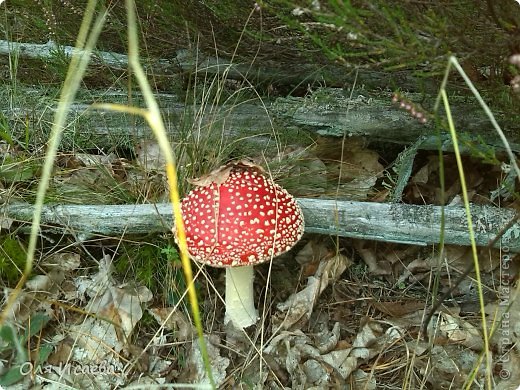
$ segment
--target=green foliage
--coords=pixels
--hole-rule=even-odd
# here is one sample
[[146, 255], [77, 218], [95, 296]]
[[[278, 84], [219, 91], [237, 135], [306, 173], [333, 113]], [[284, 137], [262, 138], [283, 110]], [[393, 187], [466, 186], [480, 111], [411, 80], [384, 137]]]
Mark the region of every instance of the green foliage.
[[168, 263], [167, 282], [166, 290], [167, 295], [166, 299], [169, 305], [177, 305], [186, 289], [186, 285], [184, 275], [182, 271], [182, 265], [177, 248], [171, 245], [168, 245], [161, 249], [161, 253], [166, 257]]
[[17, 330], [10, 324], [6, 324], [0, 327], [0, 354], [2, 358], [10, 361], [11, 365], [7, 370], [0, 375], [0, 386], [9, 386], [18, 382], [33, 369], [34, 369], [46, 361], [52, 351], [52, 345], [48, 344], [41, 344], [35, 354], [31, 352], [31, 360], [29, 357], [29, 353], [26, 349], [30, 339], [42, 331], [51, 318], [42, 313], [36, 313], [30, 318], [29, 325], [22, 334], [18, 334]]
[[167, 260], [172, 263], [176, 266], [180, 266], [181, 264], [179, 255], [178, 251], [175, 246], [170, 245], [168, 245], [160, 250], [161, 254], [165, 255]]
[[[449, 40], [437, 40], [436, 36], [446, 36], [447, 16], [441, 13], [434, 12], [432, 8], [422, 13], [408, 3], [404, 5], [400, 2], [373, 1], [369, 2], [359, 1], [355, 2], [330, 0], [319, 8], [311, 9], [300, 7], [294, 9], [291, 17], [282, 16], [283, 20], [293, 29], [297, 29], [299, 33], [306, 37], [330, 59], [354, 65], [375, 66], [389, 70], [412, 68], [419, 71], [422, 64], [432, 58], [439, 59], [437, 72], [444, 68], [445, 57], [449, 52]], [[435, 41], [435, 45], [429, 45], [428, 40]]]
[[[486, 2], [472, 1], [468, 2], [434, 3], [408, 2], [380, 0], [372, 1], [352, 1], [330, 0], [316, 5], [300, 5], [285, 1], [277, 1], [272, 9], [291, 29], [306, 37], [330, 59], [347, 63], [351, 65], [374, 66], [388, 70], [410, 69], [417, 73], [438, 74], [443, 71], [448, 55], [455, 53], [463, 60], [470, 57], [476, 63], [497, 64], [503, 60], [504, 48], [499, 42], [505, 43], [510, 37], [510, 31], [501, 23], [507, 21], [512, 25], [518, 26], [518, 19], [513, 11], [517, 5], [511, 2], [489, 7]], [[292, 8], [290, 16], [286, 13], [288, 8]]]
[[154, 292], [159, 292], [162, 288], [166, 293], [166, 300], [170, 306], [178, 303], [186, 288], [180, 257], [176, 247], [171, 243], [165, 243], [164, 240], [156, 239], [155, 242], [141, 243], [124, 243], [121, 247], [121, 254], [116, 260], [114, 264], [118, 273], [124, 276], [128, 275], [138, 283], [144, 285]]
[[61, 47], [57, 46], [55, 49], [51, 50], [51, 57], [45, 62], [53, 74], [57, 76], [60, 80], [65, 79], [70, 61], [70, 57]]
[[161, 284], [160, 282], [166, 271], [166, 262], [165, 257], [161, 253], [161, 248], [151, 243], [124, 243], [121, 248], [123, 253], [115, 260], [115, 267], [118, 273], [124, 275], [131, 274], [131, 278], [135, 279], [137, 283], [145, 285], [152, 291], [156, 291]]
[[29, 158], [26, 152], [29, 141], [29, 130], [26, 125], [25, 138], [24, 142], [19, 141], [13, 136], [8, 119], [4, 114], [0, 113], [0, 139], [8, 145], [8, 148], [4, 146], [1, 150], [6, 151], [0, 159], [0, 180], [6, 183], [15, 183], [32, 179], [38, 174], [39, 167], [35, 159]]
[[18, 240], [15, 239], [11, 236], [0, 237], [0, 278], [6, 281], [8, 285], [16, 283], [22, 274], [23, 270], [25, 267], [26, 257], [26, 253], [25, 249]]
[[[9, 123], [7, 116], [0, 112], [0, 139], [4, 141], [11, 147], [16, 147], [20, 148], [24, 151], [27, 151], [29, 146], [30, 140], [30, 136], [33, 129], [30, 129], [26, 121], [25, 126], [25, 138], [23, 142], [15, 138], [12, 131], [11, 126]], [[4, 98], [4, 96], [1, 97]]]
[[0, 139], [1, 139], [7, 143], [8, 145], [13, 146], [15, 145], [15, 142], [13, 138], [11, 133], [10, 128], [7, 117], [2, 113], [0, 113]]
[[28, 180], [33, 179], [36, 175], [39, 169], [37, 165], [34, 160], [27, 159], [25, 156], [21, 155], [14, 158], [9, 156], [5, 157], [0, 166], [0, 180], [9, 183], [14, 183]]
[[478, 159], [487, 164], [500, 165], [500, 160], [496, 156], [496, 152], [495, 148], [484, 141], [480, 135], [476, 137], [471, 134], [462, 132], [458, 134], [461, 145], [469, 150], [472, 157], [478, 158]]

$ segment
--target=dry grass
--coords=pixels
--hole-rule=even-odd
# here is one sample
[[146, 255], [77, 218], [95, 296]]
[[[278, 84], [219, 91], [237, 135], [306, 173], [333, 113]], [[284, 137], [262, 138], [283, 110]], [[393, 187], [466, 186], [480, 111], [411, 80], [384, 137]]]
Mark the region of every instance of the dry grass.
[[[220, 373], [214, 359], [229, 359], [222, 388], [252, 388], [257, 382], [273, 389], [313, 383], [312, 374], [328, 375], [324, 386], [391, 389], [492, 388], [500, 383], [496, 371], [511, 369], [500, 361], [499, 334], [505, 314], [499, 311], [494, 335], [484, 329], [493, 329], [488, 311], [493, 307], [490, 296], [501, 297], [504, 252], [490, 252], [489, 262], [495, 264], [480, 271], [473, 246], [473, 260], [478, 272], [468, 279], [477, 286], [479, 311], [471, 307], [470, 285], [459, 288], [461, 302], [448, 302], [434, 315], [428, 339], [421, 334], [424, 319], [436, 298], [466, 267], [467, 253], [461, 254], [457, 248], [415, 248], [393, 244], [361, 243], [337, 237], [326, 238], [309, 235], [284, 260], [259, 267], [256, 277], [258, 302], [263, 316], [257, 329], [248, 333], [243, 345], [228, 344], [224, 339], [222, 273], [193, 264], [193, 277], [186, 256], [180, 261], [172, 237], [78, 237], [77, 231], [69, 235], [37, 236], [37, 217], [29, 244], [27, 268], [15, 290], [21, 295], [26, 313], [18, 312], [19, 318], [42, 309], [53, 316], [49, 323], [38, 323], [28, 339], [21, 338], [28, 325], [16, 324], [14, 338], [28, 343], [2, 344], [2, 359], [7, 365], [31, 353], [45, 360], [70, 361], [53, 336], [64, 336], [62, 344], [78, 348], [86, 331], [75, 326], [108, 317], [116, 324], [116, 342], [109, 336], [110, 322], [100, 321], [107, 333], [98, 339], [97, 349], [110, 351], [110, 358], [119, 365], [118, 375], [128, 384], [142, 373], [174, 383], [191, 382], [203, 370], [191, 363], [195, 332], [190, 323], [196, 323], [202, 350], [207, 349], [206, 372]], [[161, 151], [169, 158], [157, 162], [168, 166], [169, 191], [165, 191], [165, 178], [157, 169], [105, 152], [72, 149], [59, 157], [69, 161], [64, 166], [53, 163], [66, 109], [52, 122], [55, 127], [42, 176], [31, 174], [31, 180], [10, 180], [2, 192], [4, 200], [32, 200], [35, 194], [39, 205], [53, 196], [45, 193], [48, 178], [80, 176], [73, 186], [86, 185], [74, 198], [79, 202], [106, 199], [109, 193], [114, 202], [152, 202], [169, 198], [177, 205], [176, 189], [183, 193], [190, 188], [185, 179], [197, 177], [231, 159], [246, 155], [267, 166], [274, 177], [292, 185], [299, 194], [349, 196], [353, 194], [343, 187], [347, 176], [363, 175], [371, 185], [356, 195], [369, 199], [384, 195], [378, 152], [360, 144], [307, 139], [297, 146], [273, 123], [271, 134], [262, 135], [270, 144], [256, 150], [243, 147], [244, 141], [258, 136], [238, 135], [230, 140], [223, 125], [228, 115], [227, 109], [254, 102], [269, 110], [262, 91], [246, 75], [240, 82], [228, 80], [229, 68], [216, 76], [200, 68], [184, 80], [185, 112], [180, 121], [169, 125], [179, 127], [179, 138], [167, 140], [150, 85], [144, 81], [154, 79], [158, 88], [171, 78], [142, 73], [135, 57], [132, 70], [146, 91], [148, 109], [101, 105], [97, 108], [116, 108], [145, 116], [158, 133]], [[245, 58], [252, 65], [271, 51], [281, 30], [287, 39], [301, 39], [304, 54], [313, 53], [311, 44], [317, 33], [330, 28], [330, 8], [315, 16], [319, 23], [303, 22], [309, 42], [294, 32], [295, 25], [277, 25], [276, 10], [264, 9], [261, 16], [248, 4], [236, 32], [223, 43], [218, 41], [224, 32], [211, 29], [212, 45], [195, 38], [181, 42], [199, 49], [228, 54], [233, 63]], [[123, 333], [124, 325], [103, 311], [89, 315], [85, 300], [96, 300], [77, 291], [79, 281], [104, 275], [109, 276], [99, 294], [112, 293], [141, 298], [145, 307], [168, 310], [157, 321], [149, 311], [142, 314], [130, 335]], [[313, 312], [308, 319], [284, 330], [281, 318], [295, 315], [276, 306], [304, 289], [320, 264], [336, 257], [354, 265], [341, 275], [328, 274], [328, 287], [304, 308]], [[165, 24], [165, 4], [142, 4], [138, 14], [145, 50], [141, 60], [172, 50], [168, 36], [160, 33], [153, 40], [154, 24]], [[360, 54], [381, 48], [368, 46], [375, 39], [398, 33], [400, 45], [386, 47], [395, 51], [390, 61], [376, 61], [392, 70], [399, 62], [407, 68], [424, 60], [408, 54], [407, 29], [399, 30], [393, 11], [381, 8], [376, 14], [394, 22], [376, 36], [366, 35]], [[15, 157], [25, 166], [40, 164], [42, 135], [15, 146]], [[82, 265], [66, 271], [59, 285], [55, 269], [45, 264], [45, 260], [69, 251], [80, 255]], [[100, 43], [118, 49], [118, 27], [126, 23], [117, 4], [110, 9], [110, 24]], [[125, 70], [124, 75], [112, 73], [97, 80], [105, 89], [123, 85], [129, 89], [128, 100], [132, 104], [134, 83]], [[352, 375], [343, 379], [344, 361], [330, 357], [355, 345], [367, 355], [356, 358]], [[77, 7], [54, 14], [46, 8], [51, 37], [57, 38], [64, 31], [70, 40], [70, 25], [54, 23], [68, 12], [77, 16]], [[11, 59], [11, 102], [24, 96], [18, 84], [24, 70], [15, 58]], [[484, 331], [483, 347], [471, 347], [448, 328], [455, 324], [465, 337]], [[51, 282], [40, 291], [27, 287], [26, 276], [48, 276]], [[477, 185], [464, 189], [465, 177], [447, 177], [464, 187], [459, 193], [466, 199], [469, 191], [479, 192]], [[78, 154], [107, 157], [90, 166], [79, 162]], [[274, 34], [266, 49], [255, 40], [261, 31]], [[318, 41], [320, 49], [331, 48], [339, 30], [335, 28], [327, 41]], [[324, 352], [318, 348], [335, 335], [331, 333], [337, 325], [338, 341]], [[149, 302], [131, 288], [145, 286], [154, 294]], [[370, 271], [363, 253], [376, 259], [378, 273]], [[87, 96], [97, 81], [93, 73], [86, 78]], [[355, 152], [366, 164], [362, 168], [347, 158]], [[314, 245], [313, 256], [302, 255], [303, 244]], [[31, 133], [46, 125], [40, 118], [27, 130]], [[115, 274], [110, 274], [105, 255], [114, 258]], [[222, 24], [222, 10], [214, 7], [212, 16]], [[519, 170], [510, 147], [507, 152], [514, 171]], [[11, 299], [3, 308], [4, 321], [10, 312]], [[10, 38], [24, 36], [16, 29], [8, 31]], [[338, 58], [345, 54], [329, 49], [328, 54]], [[333, 184], [325, 186], [318, 179], [324, 176]], [[514, 305], [513, 284], [507, 301]], [[187, 289], [186, 280], [195, 280], [192, 291]], [[449, 64], [461, 71], [455, 59], [449, 58]], [[483, 356], [487, 375], [479, 370]], [[81, 388], [85, 383], [71, 382], [70, 387]], [[61, 104], [72, 103], [72, 99], [61, 98]], [[28, 98], [17, 105], [34, 104]], [[465, 79], [471, 89], [476, 91], [471, 80]], [[31, 11], [27, 10], [18, 15], [25, 18]], [[484, 105], [487, 114], [492, 118], [491, 109]], [[78, 71], [74, 89], [80, 84]], [[45, 356], [50, 345], [54, 353]], [[428, 55], [427, 47], [418, 54]], [[178, 187], [174, 175], [181, 177]], [[202, 21], [191, 20], [197, 27]], [[185, 29], [192, 34], [189, 22]], [[64, 200], [73, 201], [69, 193]], [[54, 69], [62, 62], [55, 60]]]

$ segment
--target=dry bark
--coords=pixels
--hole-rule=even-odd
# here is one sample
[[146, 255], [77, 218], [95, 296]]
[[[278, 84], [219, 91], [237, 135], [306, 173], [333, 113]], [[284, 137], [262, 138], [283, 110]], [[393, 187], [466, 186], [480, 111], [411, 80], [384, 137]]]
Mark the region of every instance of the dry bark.
[[[173, 140], [182, 138], [181, 129], [190, 128], [194, 131], [208, 134], [217, 131], [225, 138], [238, 136], [246, 142], [252, 136], [271, 134], [280, 128], [287, 132], [298, 127], [315, 134], [333, 136], [364, 136], [372, 141], [411, 144], [422, 138], [420, 149], [437, 149], [440, 143], [445, 149], [450, 149], [451, 142], [446, 130], [441, 128], [439, 137], [432, 120], [425, 126], [392, 104], [390, 89], [417, 89], [418, 80], [411, 82], [402, 75], [395, 82], [395, 75], [365, 70], [357, 74], [342, 69], [313, 71], [304, 64], [296, 71], [262, 65], [233, 63], [180, 50], [175, 60], [159, 59], [152, 64], [154, 73], [169, 73], [196, 72], [244, 81], [246, 86], [281, 80], [291, 83], [307, 81], [315, 77], [331, 78], [325, 85], [342, 85], [343, 89], [319, 89], [305, 97], [280, 98], [268, 101], [229, 102], [215, 107], [211, 101], [202, 104], [186, 106], [173, 95], [158, 94], [157, 98]], [[69, 125], [65, 130], [63, 146], [67, 150], [71, 145], [85, 149], [127, 144], [137, 137], [150, 136], [150, 131], [142, 119], [130, 117], [126, 114], [88, 109], [93, 102], [129, 103], [127, 94], [102, 92], [97, 95], [92, 91], [92, 99], [80, 101], [72, 108]], [[451, 94], [450, 98], [457, 131], [467, 134], [466, 139], [478, 146], [481, 142], [500, 150], [504, 146], [475, 100], [455, 97]], [[55, 105], [42, 100], [41, 104], [5, 109], [1, 111], [9, 121], [14, 136], [23, 139], [28, 125], [43, 130], [38, 141], [44, 142], [48, 134]], [[76, 49], [66, 46], [57, 46], [52, 42], [44, 44], [14, 43], [0, 40], [0, 56], [15, 52], [22, 57], [50, 60], [58, 49], [70, 56]], [[520, 122], [517, 115], [495, 113], [513, 150], [520, 151]], [[129, 60], [124, 54], [97, 51], [92, 57], [92, 63], [125, 70]], [[438, 91], [430, 89], [430, 94], [407, 94], [410, 101], [434, 102]], [[131, 103], [142, 107], [142, 98], [136, 93]], [[351, 97], [349, 91], [355, 80], [357, 87]], [[390, 82], [391, 88], [384, 87]]]
[[[309, 199], [299, 198], [298, 201], [303, 210], [306, 223], [305, 232], [416, 245], [426, 245], [438, 243], [441, 236], [441, 207], [400, 204], [389, 204], [321, 199]], [[96, 235], [113, 237], [125, 234], [145, 234], [171, 231], [173, 224], [171, 204], [143, 204], [139, 205], [67, 205], [45, 206], [42, 215], [42, 230], [74, 234], [81, 239]], [[480, 246], [486, 246], [516, 214], [515, 210], [473, 205], [471, 211], [476, 243]], [[444, 239], [446, 244], [463, 245], [471, 245], [467, 226], [465, 210], [461, 207], [444, 207], [445, 221]], [[33, 206], [23, 203], [6, 205], [2, 209], [4, 217], [13, 219], [20, 222], [30, 222], [33, 216]], [[520, 221], [503, 234], [501, 244], [514, 252], [520, 252]]]

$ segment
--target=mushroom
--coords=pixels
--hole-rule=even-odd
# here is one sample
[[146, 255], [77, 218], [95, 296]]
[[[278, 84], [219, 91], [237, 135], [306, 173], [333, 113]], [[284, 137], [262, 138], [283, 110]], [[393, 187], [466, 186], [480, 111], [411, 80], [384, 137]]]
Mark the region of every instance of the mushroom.
[[241, 161], [226, 165], [201, 178], [192, 181], [196, 186], [182, 201], [181, 206], [189, 255], [196, 261], [215, 267], [226, 267], [226, 282], [225, 301], [226, 307], [225, 324], [231, 323], [237, 328], [241, 329], [255, 324], [259, 315], [255, 307], [253, 288], [253, 266], [267, 261], [291, 249], [300, 240], [304, 230], [304, 221], [302, 212], [295, 200], [287, 191], [265, 176], [262, 168], [246, 161]]

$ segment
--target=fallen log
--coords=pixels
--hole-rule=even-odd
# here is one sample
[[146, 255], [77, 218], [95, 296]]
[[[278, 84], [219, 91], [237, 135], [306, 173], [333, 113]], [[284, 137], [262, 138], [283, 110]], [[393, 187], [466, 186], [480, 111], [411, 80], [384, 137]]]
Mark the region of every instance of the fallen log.
[[[307, 233], [314, 233], [423, 246], [438, 243], [441, 236], [441, 206], [339, 201], [324, 199], [309, 199], [299, 198], [298, 201], [304, 211]], [[74, 234], [81, 239], [97, 236], [119, 236], [123, 234], [140, 234], [170, 232], [173, 225], [172, 210], [171, 204], [142, 204], [138, 205], [47, 205], [43, 208], [41, 231]], [[513, 210], [485, 206], [471, 205], [471, 212], [476, 243], [480, 246], [486, 246], [517, 213]], [[444, 235], [445, 243], [457, 245], [470, 245], [470, 241], [464, 208], [451, 206], [444, 208], [445, 216], [445, 226]], [[20, 203], [16, 204], [12, 203], [2, 207], [3, 218], [9, 218], [25, 224], [31, 221], [34, 211], [32, 205]], [[520, 252], [520, 221], [507, 230], [497, 244], [514, 252]]]
[[[311, 85], [317, 83], [321, 85], [338, 86], [351, 85], [355, 83], [374, 89], [384, 89], [393, 90], [397, 86], [404, 90], [415, 90], [419, 84], [422, 90], [427, 89], [431, 92], [435, 92], [438, 87], [435, 82], [427, 79], [414, 77], [409, 72], [403, 71], [385, 72], [341, 66], [333, 64], [323, 65], [317, 65], [313, 63], [299, 63], [297, 68], [293, 67], [289, 68], [273, 61], [266, 65], [267, 61], [249, 63], [233, 61], [220, 57], [207, 56], [200, 52], [184, 49], [179, 49], [176, 54], [175, 58], [156, 58], [144, 63], [155, 76], [162, 74], [175, 74], [181, 72], [192, 74], [197, 73], [207, 76], [221, 76], [225, 74], [227, 78], [241, 81], [248, 79], [254, 86], [259, 83], [293, 87], [301, 85]], [[50, 62], [56, 59], [56, 55], [71, 57], [74, 53], [82, 55], [86, 52], [67, 45], [60, 45], [51, 40], [45, 43], [16, 42], [4, 40], [0, 40], [0, 56], [15, 55], [23, 59], [35, 59]], [[103, 65], [115, 70], [128, 70], [128, 56], [124, 54], [113, 52], [94, 50], [91, 56], [91, 63], [95, 65]]]
[[[382, 92], [350, 99], [346, 90], [322, 89], [305, 98], [290, 97], [276, 99], [270, 102], [258, 100], [225, 104], [218, 106], [201, 104], [185, 105], [174, 95], [158, 93], [157, 98], [170, 139], [174, 142], [190, 142], [190, 132], [194, 139], [234, 140], [236, 144], [243, 144], [276, 138], [282, 133], [289, 139], [300, 139], [302, 130], [309, 134], [340, 137], [362, 136], [373, 142], [392, 143], [404, 145], [412, 144], [421, 139], [419, 149], [434, 150], [441, 145], [444, 150], [451, 150], [450, 135], [445, 131], [440, 131], [440, 139], [431, 123], [423, 125], [391, 103], [391, 94]], [[100, 148], [110, 150], [114, 145], [131, 146], [136, 139], [151, 138], [152, 133], [143, 118], [124, 113], [97, 109], [91, 104], [102, 103], [129, 104], [130, 97], [124, 92], [104, 92], [97, 96], [91, 91], [92, 100], [77, 100], [71, 109], [67, 126], [63, 133], [62, 146], [63, 150]], [[16, 139], [25, 139], [28, 128], [35, 132], [30, 138], [36, 148], [47, 141], [56, 108], [56, 102], [33, 89], [26, 93], [37, 97], [37, 103], [16, 107], [0, 109], [0, 114], [8, 120], [12, 136]], [[478, 106], [454, 103], [452, 108], [457, 130], [467, 135], [463, 139], [472, 147], [462, 147], [462, 154], [483, 148], [503, 149], [504, 145], [480, 110]], [[520, 152], [520, 132], [517, 125], [503, 129], [513, 151]], [[132, 94], [132, 105], [143, 108], [144, 104], [141, 94]]]
[[[312, 69], [301, 63], [298, 71], [237, 63], [225, 59], [197, 55], [186, 50], [179, 50], [176, 58], [153, 61], [153, 72], [173, 74], [198, 72], [210, 76], [240, 80], [258, 79], [263, 82], [271, 80], [285, 80], [291, 83], [311, 82], [315, 77], [322, 82], [327, 75], [339, 82], [329, 81], [327, 85], [345, 86], [345, 88], [320, 88], [305, 96], [243, 102], [228, 102], [220, 106], [213, 106], [208, 102], [186, 106], [173, 95], [158, 94], [157, 98], [166, 124], [177, 124], [169, 128], [172, 139], [178, 139], [181, 135], [179, 129], [187, 129], [192, 124], [203, 127], [194, 129], [205, 134], [220, 132], [223, 138], [234, 137], [243, 140], [280, 131], [289, 132], [291, 128], [303, 128], [312, 133], [330, 136], [364, 136], [373, 141], [410, 144], [422, 137], [421, 149], [437, 149], [440, 143], [446, 151], [452, 147], [446, 131], [441, 130], [440, 142], [434, 127], [429, 124], [425, 126], [391, 103], [392, 89], [415, 90], [420, 83], [416, 80], [410, 81], [403, 75], [369, 71], [347, 72], [342, 68], [331, 70], [327, 68]], [[100, 92], [98, 96], [91, 90], [92, 101], [78, 101], [71, 111], [69, 123], [64, 132], [63, 143], [65, 150], [72, 146], [86, 149], [131, 144], [133, 139], [151, 134], [144, 120], [119, 113], [88, 109], [92, 103], [100, 102], [129, 103], [129, 96], [125, 93]], [[450, 94], [451, 109], [457, 130], [465, 133], [473, 149], [483, 144], [499, 149], [504, 146], [476, 101], [464, 96]], [[42, 127], [43, 134], [32, 139], [43, 142], [47, 139], [56, 104], [52, 96], [45, 102], [45, 94], [40, 91], [37, 104], [0, 110], [7, 119], [15, 138], [24, 139], [28, 129]], [[0, 56], [16, 54], [22, 57], [50, 61], [58, 52], [68, 56], [85, 53], [70, 46], [61, 46], [51, 41], [44, 44], [20, 43], [0, 40]], [[502, 126], [512, 150], [520, 152], [519, 114], [495, 112], [496, 118]], [[90, 59], [93, 64], [102, 64], [119, 69], [127, 69], [129, 57], [119, 53], [95, 51]], [[437, 90], [431, 87], [428, 94], [407, 94], [410, 101], [432, 103], [436, 98]], [[140, 95], [134, 94], [131, 104], [140, 105]], [[351, 96], [350, 85], [359, 85]], [[247, 85], [256, 85], [252, 80]]]
[[[9, 55], [15, 55], [21, 58], [37, 59], [51, 61], [58, 55], [62, 55], [70, 57], [75, 54], [79, 56], [85, 55], [86, 51], [72, 46], [60, 45], [51, 40], [43, 44], [35, 43], [0, 40], [0, 55], [8, 56]], [[115, 69], [122, 69], [126, 70], [128, 67], [128, 56], [120, 53], [95, 50], [92, 53], [90, 59], [92, 63], [105, 65]], [[172, 66], [170, 61], [160, 59], [156, 65], [167, 68]]]

